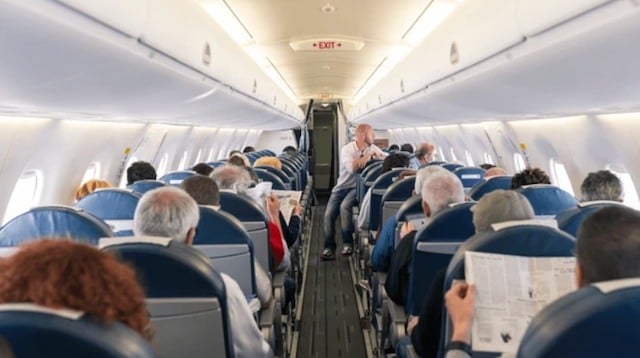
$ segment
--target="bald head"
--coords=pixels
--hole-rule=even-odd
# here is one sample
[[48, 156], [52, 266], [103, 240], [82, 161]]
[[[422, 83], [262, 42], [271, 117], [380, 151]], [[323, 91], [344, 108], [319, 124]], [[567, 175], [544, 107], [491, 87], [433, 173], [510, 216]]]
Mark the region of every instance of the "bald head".
[[527, 198], [523, 195], [515, 191], [509, 190], [495, 190], [483, 196], [471, 209], [473, 213], [473, 223], [477, 233], [478, 232], [489, 230], [493, 224], [508, 221], [533, 219], [535, 215], [532, 207]]
[[185, 191], [175, 187], [167, 186], [146, 192], [139, 201], [134, 214], [134, 234], [138, 236], [152, 236], [169, 237], [177, 241], [190, 243], [199, 220], [199, 209], [197, 203]]
[[251, 177], [249, 172], [241, 167], [230, 165], [225, 165], [214, 170], [211, 175], [217, 184], [220, 190], [230, 190], [239, 193], [246, 193], [251, 184]]
[[372, 126], [364, 123], [357, 126], [355, 131], [356, 141], [359, 147], [363, 146], [367, 146], [373, 144], [375, 137]]
[[506, 171], [502, 168], [498, 167], [492, 167], [485, 171], [484, 178], [487, 178], [497, 176], [505, 176], [507, 175]]

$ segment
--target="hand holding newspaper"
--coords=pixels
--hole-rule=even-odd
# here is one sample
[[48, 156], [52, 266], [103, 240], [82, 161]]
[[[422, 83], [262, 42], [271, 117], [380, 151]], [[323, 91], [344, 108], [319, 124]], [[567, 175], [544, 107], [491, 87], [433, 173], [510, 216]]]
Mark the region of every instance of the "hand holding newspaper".
[[277, 196], [280, 201], [280, 210], [288, 226], [291, 217], [293, 213], [295, 206], [299, 204], [302, 192], [298, 191], [275, 190], [270, 191]]
[[576, 289], [574, 276], [575, 268], [575, 257], [530, 257], [484, 253], [467, 251], [465, 255], [465, 276], [468, 283], [475, 284], [477, 288], [475, 317], [472, 327], [472, 346], [474, 351], [516, 353], [522, 337], [532, 318], [545, 306], [559, 297]]

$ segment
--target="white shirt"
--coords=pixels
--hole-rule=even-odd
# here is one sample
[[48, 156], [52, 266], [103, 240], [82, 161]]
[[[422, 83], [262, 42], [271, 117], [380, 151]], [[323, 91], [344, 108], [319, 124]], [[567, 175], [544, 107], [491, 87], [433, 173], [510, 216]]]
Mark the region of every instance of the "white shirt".
[[232, 337], [235, 354], [238, 357], [274, 357], [269, 345], [265, 340], [255, 320], [252, 312], [241, 289], [235, 280], [223, 273], [220, 273], [226, 288], [229, 327], [232, 332]]
[[336, 184], [331, 192], [343, 189], [350, 189], [355, 188], [357, 174], [353, 169], [353, 163], [364, 156], [372, 153], [376, 153], [384, 158], [387, 155], [379, 148], [373, 144], [361, 150], [357, 148], [356, 142], [352, 141], [341, 148], [340, 157], [340, 174]]

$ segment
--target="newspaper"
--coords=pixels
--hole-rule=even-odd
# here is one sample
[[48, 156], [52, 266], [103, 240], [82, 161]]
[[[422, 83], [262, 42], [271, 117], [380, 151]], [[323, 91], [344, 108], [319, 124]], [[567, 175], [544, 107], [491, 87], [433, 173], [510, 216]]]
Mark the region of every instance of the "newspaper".
[[475, 284], [477, 288], [475, 317], [472, 328], [472, 345], [474, 351], [516, 353], [523, 335], [532, 318], [550, 302], [576, 289], [574, 272], [576, 262], [574, 257], [529, 257], [483, 253], [466, 251], [465, 256], [465, 274], [467, 282]]
[[295, 207], [300, 201], [302, 193], [301, 191], [274, 190], [273, 190], [271, 192], [275, 194], [278, 198], [280, 202], [280, 210], [287, 224], [288, 225], [294, 209]]
[[272, 183], [267, 181], [261, 182], [255, 185], [254, 187], [247, 190], [247, 195], [253, 199], [265, 212], [267, 212], [266, 203], [266, 198], [270, 196], [272, 192]]

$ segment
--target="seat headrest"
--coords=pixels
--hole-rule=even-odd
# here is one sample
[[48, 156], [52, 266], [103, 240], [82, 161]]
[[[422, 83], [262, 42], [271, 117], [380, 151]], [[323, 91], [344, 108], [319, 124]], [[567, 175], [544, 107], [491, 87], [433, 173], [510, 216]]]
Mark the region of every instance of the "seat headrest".
[[31, 304], [1, 304], [0, 309], [0, 336], [6, 340], [10, 347], [12, 354], [17, 357], [47, 357], [54, 356], [77, 357], [120, 358], [128, 357], [139, 358], [155, 357], [153, 349], [142, 337], [126, 326], [118, 322], [113, 322], [107, 325], [103, 324], [97, 320], [80, 312], [68, 310], [56, 310]]
[[535, 215], [555, 215], [563, 211], [576, 206], [578, 203], [577, 199], [567, 192], [555, 186], [546, 184], [540, 184], [521, 187], [517, 191], [524, 195], [529, 201], [534, 209]]
[[240, 221], [231, 215], [205, 206], [200, 206], [200, 218], [193, 243], [195, 245], [224, 244], [247, 244], [252, 248], [252, 242], [247, 232]]
[[156, 188], [161, 187], [167, 185], [163, 182], [158, 180], [139, 180], [127, 186], [127, 188], [132, 190], [137, 193], [141, 194], [141, 195], [148, 191], [152, 190]]
[[475, 203], [465, 202], [444, 209], [435, 215], [431, 220], [422, 230], [417, 233], [416, 242], [431, 241], [452, 241], [459, 242], [464, 241], [475, 234], [475, 228], [472, 221], [473, 215], [470, 209]]
[[224, 191], [220, 191], [220, 205], [222, 210], [230, 214], [242, 222], [260, 221], [267, 222], [268, 220], [264, 212], [259, 205], [251, 199], [241, 195]]
[[462, 183], [464, 188], [470, 188], [482, 181], [485, 173], [484, 169], [477, 167], [459, 167], [453, 171], [456, 176], [460, 179]]
[[53, 238], [71, 239], [96, 246], [100, 237], [114, 237], [113, 231], [102, 221], [89, 213], [83, 212], [71, 207], [61, 206], [42, 206], [30, 210], [16, 217], [0, 228], [0, 246], [17, 246], [26, 242], [46, 237]]
[[187, 171], [176, 171], [168, 173], [159, 178], [158, 180], [163, 182], [168, 185], [177, 186], [179, 186], [182, 182], [183, 181], [189, 177], [194, 175], [196, 173], [194, 172], [189, 170]]
[[396, 214], [396, 218], [397, 222], [403, 222], [407, 221], [407, 215], [414, 215], [417, 213], [422, 213], [422, 198], [419, 196], [413, 196], [404, 201], [404, 202], [398, 210]]
[[494, 177], [485, 178], [481, 181], [476, 184], [469, 190], [468, 195], [472, 199], [477, 201], [484, 195], [492, 191], [500, 189], [506, 190], [510, 190], [512, 177], [510, 176], [492, 176]]
[[141, 197], [139, 193], [117, 188], [108, 188], [93, 192], [87, 195], [74, 204], [74, 207], [78, 208], [90, 213], [106, 222], [118, 236], [131, 235], [133, 228], [133, 217], [138, 203]]
[[624, 205], [622, 203], [614, 201], [593, 201], [591, 202], [587, 202], [579, 203], [578, 206], [571, 208], [560, 213], [555, 217], [558, 227], [562, 230], [576, 237], [580, 225], [586, 218], [601, 208], [609, 206]]
[[382, 198], [382, 201], [396, 201], [405, 200], [410, 197], [414, 188], [415, 184], [415, 176], [411, 177], [407, 177], [401, 180], [397, 180], [392, 184], [388, 187], [385, 193]]
[[548, 220], [532, 219], [528, 219], [526, 220], [516, 220], [508, 221], [497, 223], [492, 224], [491, 227], [493, 231], [498, 231], [506, 229], [506, 228], [522, 226], [522, 225], [541, 226], [552, 227], [550, 228], [559, 229], [556, 221], [552, 219]]

